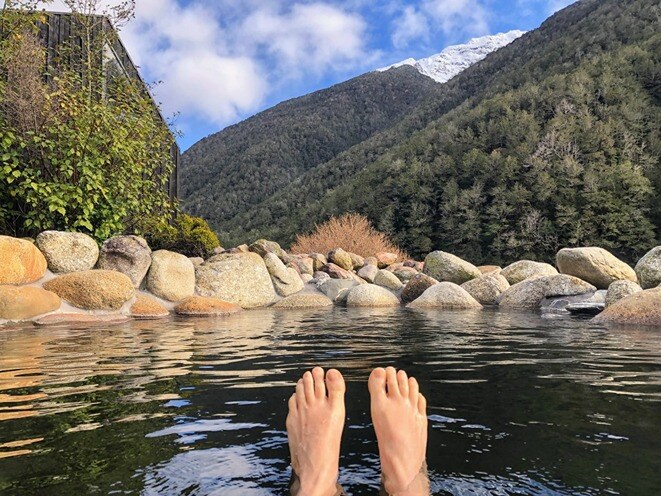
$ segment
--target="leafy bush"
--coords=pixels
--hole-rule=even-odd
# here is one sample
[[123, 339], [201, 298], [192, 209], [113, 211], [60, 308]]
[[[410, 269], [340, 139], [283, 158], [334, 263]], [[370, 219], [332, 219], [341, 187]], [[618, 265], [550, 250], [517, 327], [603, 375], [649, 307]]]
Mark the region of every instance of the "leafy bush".
[[[63, 46], [60, 51], [76, 63], [54, 65], [47, 79], [43, 74], [46, 49], [36, 35], [37, 18], [25, 12], [6, 9], [0, 13], [0, 19], [5, 27], [0, 36], [0, 229], [16, 236], [33, 236], [46, 229], [69, 230], [88, 233], [100, 241], [129, 228], [137, 217], [159, 216], [164, 220], [170, 218], [177, 207], [169, 198], [166, 188], [173, 166], [170, 154], [173, 136], [158, 114], [153, 101], [140, 82], [121, 76], [111, 77], [94, 57], [84, 58], [75, 46]], [[84, 42], [93, 54], [113, 34], [98, 30], [104, 35]], [[79, 17], [97, 22], [96, 16]]]
[[339, 247], [364, 257], [372, 256], [380, 252], [388, 252], [397, 254], [400, 259], [404, 260], [408, 256], [393, 244], [384, 233], [375, 230], [367, 218], [361, 215], [351, 213], [338, 217], [334, 217], [322, 224], [316, 226], [313, 233], [306, 235], [298, 235], [295, 243], [291, 248], [292, 253], [326, 253]]
[[204, 219], [184, 214], [180, 214], [171, 225], [159, 218], [151, 218], [141, 223], [138, 231], [147, 241], [153, 250], [163, 249], [173, 251], [191, 257], [198, 257], [207, 258], [213, 254], [215, 248], [220, 246], [218, 238]]

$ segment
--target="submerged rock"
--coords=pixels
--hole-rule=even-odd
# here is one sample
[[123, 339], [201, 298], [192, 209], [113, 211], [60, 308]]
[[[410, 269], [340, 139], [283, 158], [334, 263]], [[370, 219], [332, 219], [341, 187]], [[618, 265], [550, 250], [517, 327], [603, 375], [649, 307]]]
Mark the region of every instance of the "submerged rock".
[[155, 295], [165, 300], [172, 302], [179, 301], [194, 294], [195, 290], [195, 267], [189, 258], [183, 255], [173, 252], [165, 250], [160, 250], [152, 253], [152, 262], [146, 280], [147, 289]]
[[401, 296], [403, 303], [409, 303], [413, 301], [423, 294], [428, 288], [438, 283], [438, 281], [425, 274], [419, 273], [410, 279], [402, 291]]
[[15, 320], [15, 321], [28, 319], [52, 312], [60, 308], [61, 302], [59, 297], [54, 293], [37, 287], [25, 286], [6, 286], [0, 286], [0, 319]]
[[595, 286], [599, 289], [607, 289], [610, 284], [618, 280], [629, 280], [637, 283], [637, 277], [635, 271], [628, 265], [604, 249], [597, 247], [585, 247], [583, 248], [566, 248], [559, 251], [556, 258], [557, 265], [561, 273], [577, 277]]
[[605, 303], [593, 302], [583, 302], [581, 303], [571, 303], [566, 306], [566, 310], [571, 314], [584, 315], [596, 315], [603, 311], [605, 307]]
[[513, 285], [528, 279], [535, 277], [539, 277], [557, 275], [558, 271], [552, 265], [545, 263], [528, 260], [521, 260], [509, 265], [501, 271], [501, 275], [506, 278], [509, 284]]
[[213, 297], [195, 296], [191, 296], [176, 305], [174, 310], [178, 315], [187, 316], [194, 316], [198, 317], [205, 316], [223, 316], [230, 315], [243, 311], [239, 305]]
[[119, 272], [129, 277], [135, 288], [140, 287], [141, 283], [148, 271], [151, 264], [151, 250], [144, 238], [137, 236], [130, 235], [128, 236], [117, 236], [109, 239], [104, 242], [101, 248], [97, 267], [102, 270], [110, 270]]
[[593, 319], [593, 322], [600, 324], [644, 325], [661, 327], [661, 288], [654, 288], [635, 293], [624, 298], [614, 303]]
[[377, 285], [388, 289], [394, 291], [400, 290], [403, 286], [402, 282], [391, 272], [384, 269], [379, 269], [374, 279], [373, 283]]
[[274, 304], [272, 308], [285, 309], [303, 309], [308, 308], [329, 307], [334, 305], [331, 299], [324, 295], [319, 293], [299, 293], [287, 297]]
[[161, 319], [169, 316], [169, 311], [160, 303], [154, 298], [150, 296], [142, 294], [139, 294], [130, 309], [130, 314], [134, 319], [141, 320], [152, 320]]
[[525, 280], [512, 286], [501, 295], [499, 305], [503, 307], [516, 308], [538, 308], [544, 298], [556, 296], [569, 296], [595, 292], [596, 288], [590, 284], [577, 278], [572, 276], [559, 274], [559, 275], [539, 277]]
[[619, 280], [621, 281], [616, 281], [611, 284], [608, 289], [605, 301], [605, 306], [608, 307], [620, 300], [626, 297], [639, 292], [643, 290], [641, 286], [634, 282], [626, 280]]
[[363, 284], [355, 287], [350, 290], [347, 296], [346, 303], [347, 307], [386, 307], [399, 306], [401, 301], [390, 291], [383, 287], [372, 284]]
[[295, 269], [286, 267], [282, 261], [273, 253], [267, 253], [264, 257], [264, 262], [271, 277], [271, 279], [277, 293], [281, 296], [288, 296], [298, 292], [304, 288], [304, 284], [298, 273]]
[[89, 270], [93, 269], [97, 262], [99, 257], [99, 248], [95, 240], [86, 234], [80, 233], [53, 231], [44, 231], [38, 235], [35, 242], [40, 251], [44, 254], [48, 264], [48, 268], [55, 273], [65, 273]]
[[497, 305], [500, 297], [503, 292], [509, 289], [510, 285], [505, 277], [495, 270], [482, 276], [467, 282], [461, 285], [473, 298], [483, 305]]
[[130, 317], [123, 315], [97, 315], [78, 313], [58, 313], [51, 314], [34, 321], [33, 324], [38, 327], [59, 326], [65, 326], [68, 328], [78, 328], [87, 329], [91, 327], [107, 327], [121, 325], [131, 321]]
[[598, 305], [602, 310], [605, 306], [605, 302], [606, 290], [600, 290], [595, 292], [590, 292], [577, 295], [563, 296], [557, 296], [545, 297], [540, 304], [541, 311], [544, 313], [569, 313], [568, 307], [571, 305], [592, 305], [590, 306]]
[[479, 309], [483, 306], [476, 300], [464, 289], [460, 286], [452, 282], [442, 281], [428, 288], [422, 295], [412, 302], [408, 304], [408, 307], [415, 308], [430, 308], [453, 309]]
[[269, 305], [276, 299], [276, 293], [269, 272], [262, 257], [256, 253], [248, 253], [224, 254], [214, 256], [203, 265], [196, 269], [196, 291], [199, 295], [218, 298], [238, 305], [244, 308], [253, 308]]
[[434, 251], [425, 257], [424, 268], [424, 273], [437, 280], [443, 282], [451, 282], [459, 285], [481, 276], [482, 274], [477, 267], [462, 259], [452, 254], [441, 251]]
[[133, 283], [129, 277], [119, 272], [107, 270], [89, 270], [91, 271], [74, 272], [61, 275], [45, 283], [44, 289], [51, 291], [65, 301], [78, 308], [89, 310], [118, 310], [135, 296], [135, 289]]
[[318, 289], [330, 299], [334, 304], [344, 304], [349, 291], [350, 290], [359, 284], [353, 280], [328, 279], [318, 284]]
[[37, 281], [45, 275], [47, 267], [47, 262], [44, 256], [37, 248], [34, 244], [28, 241], [7, 236], [0, 236], [0, 284], [29, 284]]
[[657, 246], [651, 250], [639, 260], [635, 268], [635, 271], [639, 280], [640, 284], [643, 289], [649, 289], [661, 285], [661, 246]]

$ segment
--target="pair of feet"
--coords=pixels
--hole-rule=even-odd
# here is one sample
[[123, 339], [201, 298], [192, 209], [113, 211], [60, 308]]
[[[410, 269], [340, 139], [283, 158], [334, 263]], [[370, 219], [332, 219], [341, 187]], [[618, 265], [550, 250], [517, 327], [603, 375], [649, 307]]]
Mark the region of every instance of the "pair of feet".
[[[345, 418], [345, 382], [339, 371], [332, 369], [325, 374], [323, 368], [317, 367], [310, 372], [306, 372], [296, 385], [296, 391], [289, 400], [289, 412], [286, 423], [290, 449], [292, 467], [300, 482], [299, 496], [333, 496], [336, 492], [339, 469], [340, 444]], [[374, 369], [369, 378], [368, 385], [371, 398], [371, 415], [378, 442], [383, 484], [387, 493], [392, 496], [429, 496], [429, 483], [422, 469], [426, 455], [427, 431], [426, 401], [415, 378], [409, 378], [403, 370], [397, 371], [392, 367]]]

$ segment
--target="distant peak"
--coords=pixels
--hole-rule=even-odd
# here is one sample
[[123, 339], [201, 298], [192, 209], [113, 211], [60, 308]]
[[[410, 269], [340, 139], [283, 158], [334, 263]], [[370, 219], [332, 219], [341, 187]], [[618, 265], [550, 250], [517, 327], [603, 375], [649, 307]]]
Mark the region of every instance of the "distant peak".
[[411, 58], [377, 70], [380, 72], [406, 65], [414, 67], [421, 73], [430, 77], [438, 82], [443, 83], [448, 81], [468, 67], [483, 59], [490, 53], [508, 44], [523, 35], [526, 31], [514, 30], [508, 32], [470, 39], [467, 43], [448, 47], [438, 54], [418, 60]]

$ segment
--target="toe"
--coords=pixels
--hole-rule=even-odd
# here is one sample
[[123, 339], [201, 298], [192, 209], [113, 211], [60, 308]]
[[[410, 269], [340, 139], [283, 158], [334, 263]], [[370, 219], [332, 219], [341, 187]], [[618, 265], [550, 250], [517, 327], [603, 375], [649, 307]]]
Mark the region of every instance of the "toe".
[[307, 403], [310, 404], [315, 400], [314, 381], [313, 377], [310, 371], [306, 371], [303, 376], [303, 382], [305, 398]]
[[346, 390], [345, 382], [342, 375], [338, 370], [334, 369], [330, 369], [326, 374], [326, 386], [328, 390], [328, 394], [331, 401], [342, 401]]
[[397, 376], [396, 369], [390, 366], [386, 368], [386, 382], [387, 386], [388, 396], [399, 396], [399, 388], [397, 380]]
[[378, 398], [385, 397], [386, 395], [385, 387], [386, 383], [386, 373], [385, 369], [381, 368], [375, 368], [371, 373], [368, 382], [368, 387], [372, 398]]
[[297, 403], [296, 394], [294, 393], [289, 399], [288, 401], [289, 413], [293, 414], [297, 413]]
[[426, 412], [427, 404], [426, 398], [421, 394], [419, 394], [418, 403], [418, 409], [419, 413], [426, 416]]
[[297, 402], [297, 406], [300, 408], [304, 407], [306, 404], [306, 397], [305, 395], [303, 379], [299, 379], [296, 386], [296, 392], [294, 396], [295, 396]]
[[409, 399], [413, 405], [418, 405], [419, 389], [419, 385], [416, 379], [412, 377], [408, 378]]
[[324, 370], [320, 367], [316, 367], [312, 370], [312, 374], [314, 383], [314, 389], [315, 395], [317, 399], [323, 399], [326, 395], [326, 388], [324, 380]]
[[408, 380], [408, 376], [404, 370], [399, 370], [397, 373], [397, 378], [399, 390], [401, 394], [404, 398], [408, 398], [409, 394]]

